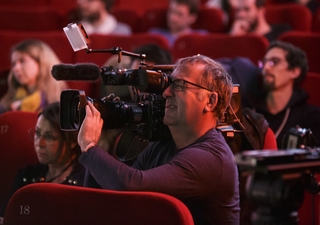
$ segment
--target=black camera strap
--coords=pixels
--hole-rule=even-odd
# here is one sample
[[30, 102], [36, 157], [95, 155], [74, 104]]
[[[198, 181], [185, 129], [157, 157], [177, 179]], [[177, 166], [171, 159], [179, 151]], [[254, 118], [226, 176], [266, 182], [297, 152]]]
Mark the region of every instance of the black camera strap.
[[144, 149], [148, 144], [148, 142], [144, 142], [140, 140], [138, 136], [132, 132], [127, 128], [122, 134], [117, 145], [115, 153], [118, 160], [119, 160], [123, 162], [127, 162], [132, 161], [137, 158], [137, 157]]

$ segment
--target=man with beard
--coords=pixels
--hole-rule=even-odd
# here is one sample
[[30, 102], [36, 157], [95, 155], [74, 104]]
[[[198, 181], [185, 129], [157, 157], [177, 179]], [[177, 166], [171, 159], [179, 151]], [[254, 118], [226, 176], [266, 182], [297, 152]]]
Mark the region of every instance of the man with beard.
[[305, 52], [299, 48], [289, 43], [278, 41], [276, 41], [271, 43], [263, 59], [259, 64], [260, 68], [262, 68], [262, 76], [265, 93], [261, 102], [256, 108], [257, 112], [263, 114], [269, 123], [269, 127], [273, 130], [277, 139], [278, 148], [284, 148], [286, 145], [284, 138], [289, 130], [298, 126], [302, 128], [311, 129], [311, 130], [316, 141], [314, 145], [319, 146], [320, 140], [320, 108], [318, 107], [307, 104], [308, 95], [304, 90], [300, 88], [300, 85], [307, 75], [308, 67], [308, 63]]
[[243, 35], [250, 33], [261, 35], [266, 37], [270, 42], [276, 40], [279, 35], [284, 32], [291, 30], [291, 26], [288, 24], [278, 24], [270, 25], [266, 20], [265, 13], [266, 9], [265, 4], [265, 0], [239, 0], [237, 5], [235, 7], [235, 18], [231, 28], [229, 32], [230, 35], [238, 36]]
[[82, 18], [80, 22], [84, 27], [88, 35], [95, 33], [98, 34], [107, 34], [126, 35], [130, 35], [132, 32], [131, 27], [128, 25], [117, 21], [115, 17], [110, 13], [111, 8], [113, 4], [113, 0], [78, 0], [79, 10]]

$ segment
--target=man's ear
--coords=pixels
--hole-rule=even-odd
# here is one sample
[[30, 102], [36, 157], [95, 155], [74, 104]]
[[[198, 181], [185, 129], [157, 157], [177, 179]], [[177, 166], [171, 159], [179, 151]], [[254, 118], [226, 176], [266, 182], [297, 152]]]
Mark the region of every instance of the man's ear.
[[301, 68], [297, 67], [296, 67], [292, 69], [293, 74], [292, 72], [292, 78], [295, 79], [299, 77], [301, 73]]
[[212, 92], [209, 96], [208, 101], [205, 107], [205, 110], [208, 111], [213, 111], [216, 106], [218, 102], [218, 94], [216, 92]]
[[264, 6], [262, 6], [258, 8], [258, 16], [260, 20], [263, 19], [265, 19], [266, 13], [266, 7]]

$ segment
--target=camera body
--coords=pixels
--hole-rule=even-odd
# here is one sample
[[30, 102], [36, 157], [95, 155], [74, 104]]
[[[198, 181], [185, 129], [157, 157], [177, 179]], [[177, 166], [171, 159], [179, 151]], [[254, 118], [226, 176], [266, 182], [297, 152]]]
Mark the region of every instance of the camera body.
[[167, 136], [169, 132], [168, 127], [163, 124], [165, 101], [161, 94], [169, 85], [169, 75], [166, 73], [141, 69], [128, 70], [126, 69], [115, 69], [112, 67], [101, 67], [101, 78], [104, 85], [130, 85], [135, 91], [135, 99], [132, 103], [121, 101], [110, 100], [106, 98], [102, 99], [93, 99], [85, 95], [85, 92], [81, 90], [68, 90], [62, 91], [60, 98], [61, 109], [60, 112], [60, 125], [61, 129], [70, 131], [79, 129], [85, 116], [85, 107], [90, 100], [100, 113], [104, 122], [103, 129], [113, 129], [122, 128], [127, 124], [129, 128], [143, 140], [152, 141], [158, 140], [163, 137]]

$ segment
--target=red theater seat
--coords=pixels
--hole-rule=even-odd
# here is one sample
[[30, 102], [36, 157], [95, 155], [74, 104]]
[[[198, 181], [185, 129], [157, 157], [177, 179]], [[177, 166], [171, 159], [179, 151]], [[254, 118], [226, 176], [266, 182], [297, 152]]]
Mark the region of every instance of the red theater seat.
[[276, 150], [278, 149], [275, 136], [273, 130], [272, 132], [271, 128], [268, 128], [267, 132], [265, 136], [263, 149], [272, 150]]
[[[78, 5], [78, 4], [77, 0], [47, 0], [48, 2], [49, 7], [53, 8], [54, 9], [60, 13], [62, 14], [66, 14], [71, 11], [77, 9]], [[36, 0], [38, 1], [40, 0]], [[72, 22], [74, 22], [73, 20]], [[65, 25], [67, 25], [66, 23]]]
[[135, 10], [139, 15], [143, 15], [145, 12], [150, 10], [156, 7], [157, 8], [168, 8], [169, 2], [169, 0], [152, 1], [140, 0], [116, 0], [114, 4], [113, 9], [127, 8], [131, 8]]
[[16, 192], [10, 200], [4, 218], [4, 225], [23, 224], [37, 224], [42, 223], [48, 225], [92, 224], [97, 225], [104, 225], [108, 224], [119, 225], [194, 225], [191, 214], [185, 205], [177, 199], [171, 196], [154, 192], [130, 192], [106, 190], [47, 183], [37, 183], [25, 186]]
[[118, 21], [128, 24], [131, 28], [133, 33], [141, 31], [140, 30], [140, 18], [141, 20], [139, 13], [133, 8], [126, 8], [122, 7], [120, 8], [116, 8], [112, 10], [112, 14], [116, 17]]
[[266, 17], [267, 21], [271, 24], [275, 24], [284, 23], [290, 24], [293, 30], [304, 31], [311, 31], [312, 17], [312, 15], [309, 9], [305, 6], [294, 3], [289, 3], [285, 4], [280, 4], [268, 5], [266, 8]]
[[30, 7], [47, 6], [49, 2], [47, 1], [49, 0], [28, 0], [30, 1], [22, 0], [1, 0], [0, 6], [11, 6], [22, 7], [22, 8], [26, 7]]
[[0, 7], [0, 30], [5, 30], [5, 31], [9, 30], [14, 31], [42, 31], [61, 30], [63, 27], [63, 23], [62, 16], [55, 9], [48, 7], [25, 7], [10, 6], [6, 7]]
[[303, 89], [306, 90], [309, 95], [308, 103], [310, 104], [317, 105], [319, 108], [320, 106], [319, 90], [320, 84], [320, 73], [317, 73], [309, 72], [307, 75], [305, 80], [303, 81], [302, 86]]
[[33, 38], [42, 40], [49, 44], [54, 51], [63, 63], [74, 63], [74, 59], [75, 55], [69, 42], [62, 29], [60, 31], [36, 32], [27, 32], [9, 31], [11, 32], [4, 31], [0, 31], [1, 48], [0, 61], [0, 69], [9, 68], [11, 67], [10, 56], [10, 50], [14, 45], [23, 40]]
[[320, 8], [318, 8], [314, 14], [313, 16], [312, 23], [312, 31], [315, 32], [320, 32]]
[[193, 55], [197, 54], [201, 54], [205, 55], [214, 59], [217, 58], [227, 57], [231, 58], [240, 56], [249, 58], [253, 63], [257, 63], [264, 55], [269, 44], [268, 40], [263, 37], [254, 35], [238, 36], [231, 36], [227, 34], [215, 34], [205, 35], [189, 34], [180, 37], [177, 39], [171, 51], [174, 59], [175, 60], [179, 58]]
[[291, 32], [286, 32], [281, 35], [278, 39], [284, 41], [289, 42], [298, 47], [299, 47], [305, 51], [308, 59], [309, 69], [310, 72], [315, 72], [320, 73], [319, 53], [320, 51], [320, 33], [305, 32], [293, 31], [289, 31]]
[[[192, 27], [195, 29], [204, 29], [210, 32], [215, 33], [222, 33], [226, 31], [226, 28], [223, 21], [223, 14], [222, 10], [215, 8], [200, 8], [198, 15], [198, 19]], [[144, 13], [141, 19], [140, 26], [140, 31], [145, 32], [152, 28], [167, 28], [166, 21], [167, 7], [164, 8], [153, 8], [149, 10]]]
[[35, 152], [34, 148], [34, 144], [28, 132], [29, 129], [35, 127], [37, 119], [37, 113], [26, 112], [18, 111], [11, 111], [0, 115], [0, 160], [0, 178], [1, 182], [0, 189], [0, 205], [2, 205], [7, 198], [11, 189], [13, 184], [14, 178], [19, 169], [27, 165], [32, 164], [38, 162]]

